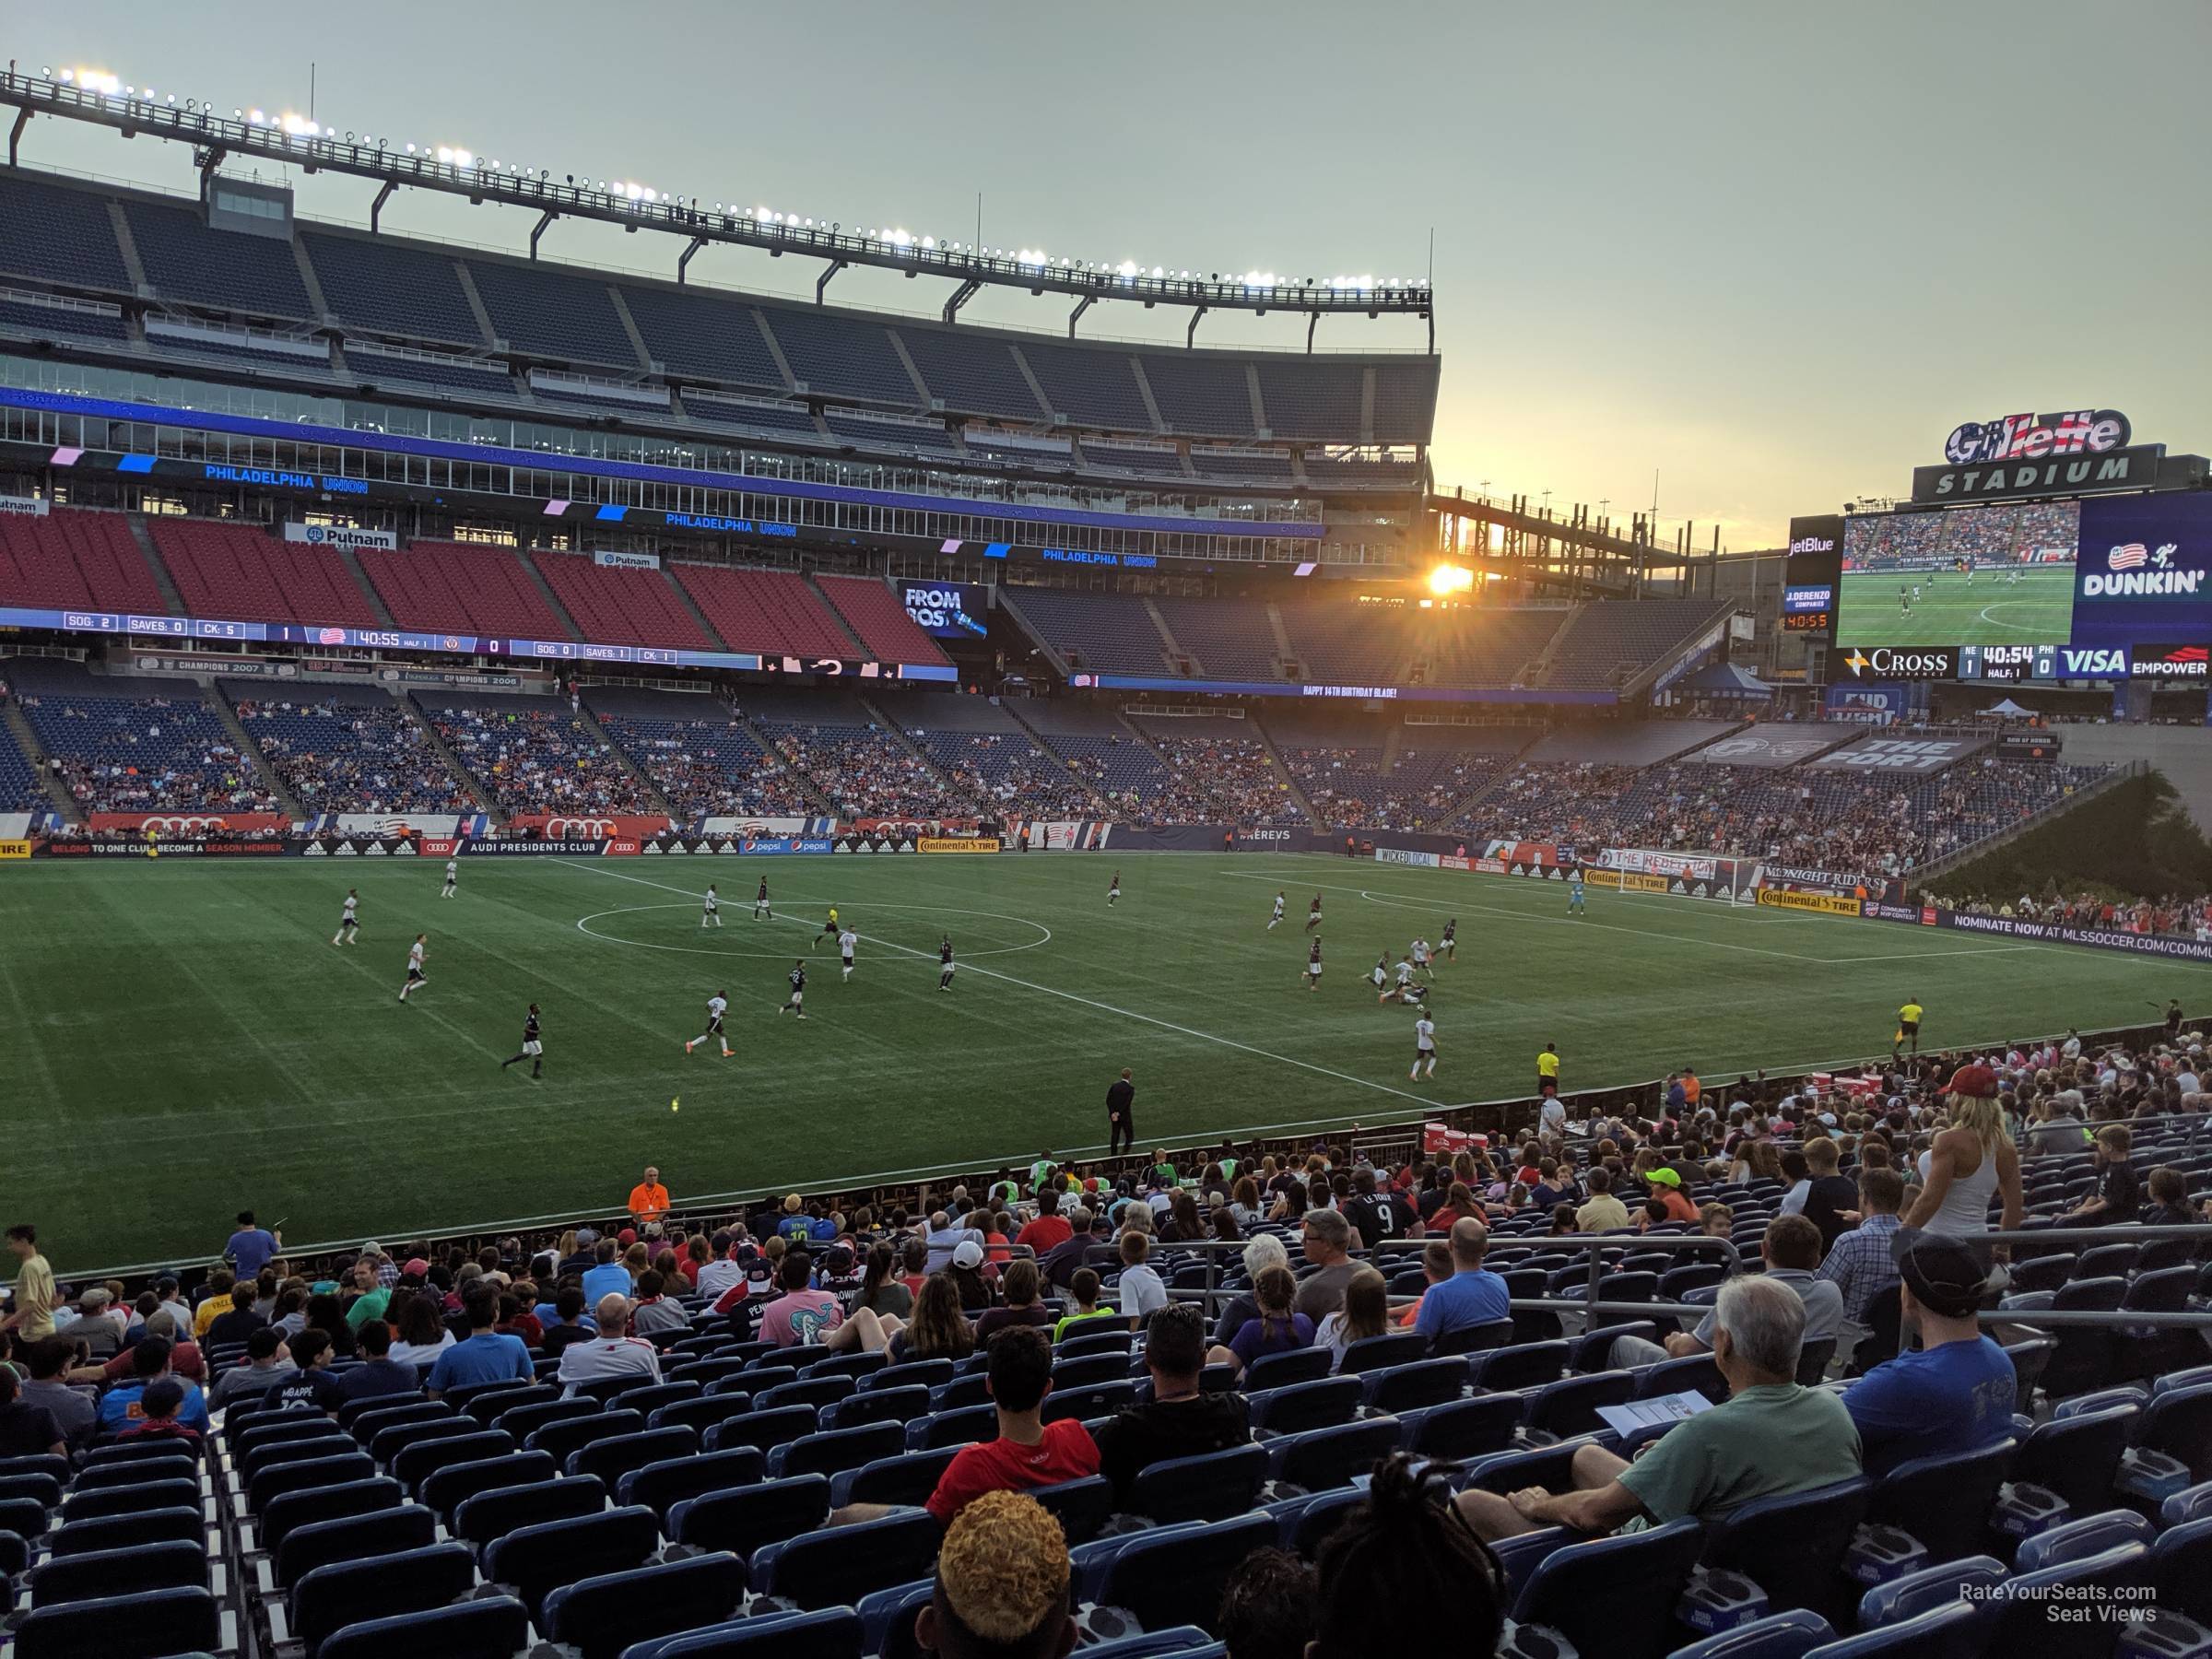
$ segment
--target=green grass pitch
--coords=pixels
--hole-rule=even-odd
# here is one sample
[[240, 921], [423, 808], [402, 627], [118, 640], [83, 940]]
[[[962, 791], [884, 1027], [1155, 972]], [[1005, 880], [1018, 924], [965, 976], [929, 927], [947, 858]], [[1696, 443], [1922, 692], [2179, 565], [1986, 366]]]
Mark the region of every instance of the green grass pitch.
[[[2076, 572], [2071, 565], [2022, 570], [2016, 582], [1998, 571], [1977, 571], [1970, 587], [1966, 576], [1952, 571], [1907, 577], [1894, 571], [1853, 571], [1841, 577], [1837, 639], [1843, 645], [1914, 646], [1961, 644], [2060, 644], [2070, 639]], [[1917, 582], [1922, 593], [1908, 613], [1900, 612], [1900, 586]]]
[[[1688, 1062], [1713, 1078], [1878, 1050], [1909, 994], [1927, 1003], [1929, 1042], [1955, 1043], [2143, 1018], [2147, 1000], [2196, 1002], [2202, 969], [1861, 922], [1591, 889], [1587, 918], [1569, 919], [1559, 886], [1314, 856], [1154, 855], [1123, 861], [1124, 900], [1109, 911], [1107, 858], [1047, 856], [681, 860], [469, 859], [455, 900], [439, 900], [441, 863], [159, 861], [0, 868], [0, 1075], [8, 1105], [0, 1218], [35, 1220], [59, 1269], [208, 1257], [241, 1206], [288, 1220], [293, 1244], [530, 1218], [617, 1205], [650, 1160], [681, 1198], [1077, 1152], [1103, 1142], [1103, 1089], [1124, 1065], [1136, 1073], [1139, 1144], [1261, 1126], [1387, 1123], [1437, 1105], [1527, 1095], [1539, 1046], [1558, 1042], [1569, 1088], [1647, 1079]], [[1437, 968], [1438, 1078], [1411, 1085], [1412, 1014], [1375, 1001], [1367, 969], [1457, 916], [1459, 959]], [[812, 952], [806, 1024], [774, 1012], [832, 900], [862, 934], [855, 980], [841, 984], [831, 942]], [[546, 1080], [501, 1070], [532, 1000], [545, 1010]], [[735, 1059], [682, 1051], [724, 988]], [[1307, 902], [1324, 895], [1325, 970], [1318, 994], [1301, 989]], [[396, 999], [409, 941], [429, 932], [428, 985], [405, 1007]], [[330, 945], [347, 885], [361, 889], [361, 943]], [[935, 943], [948, 930], [960, 958], [955, 989], [938, 994]], [[724, 925], [700, 933], [699, 892], [720, 883]], [[754, 882], [767, 873], [777, 919], [750, 919]], [[1265, 930], [1278, 887], [1289, 919]]]

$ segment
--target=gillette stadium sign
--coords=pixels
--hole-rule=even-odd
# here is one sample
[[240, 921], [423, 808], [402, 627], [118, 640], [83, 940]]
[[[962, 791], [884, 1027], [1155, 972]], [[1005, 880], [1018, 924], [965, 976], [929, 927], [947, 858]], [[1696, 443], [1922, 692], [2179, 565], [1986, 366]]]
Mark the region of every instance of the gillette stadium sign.
[[2132, 432], [2128, 418], [2114, 409], [2072, 411], [2037, 416], [2024, 413], [1981, 422], [1968, 421], [1954, 429], [1943, 446], [1946, 459], [1956, 465], [2040, 459], [2049, 456], [2105, 453], [2125, 448]]
[[2156, 485], [2165, 452], [2162, 445], [2130, 446], [2131, 426], [2126, 417], [2116, 410], [2089, 408], [2039, 415], [2023, 413], [1959, 424], [1944, 443], [1946, 465], [1915, 468], [1912, 499], [1915, 503], [1952, 502], [2144, 488]]

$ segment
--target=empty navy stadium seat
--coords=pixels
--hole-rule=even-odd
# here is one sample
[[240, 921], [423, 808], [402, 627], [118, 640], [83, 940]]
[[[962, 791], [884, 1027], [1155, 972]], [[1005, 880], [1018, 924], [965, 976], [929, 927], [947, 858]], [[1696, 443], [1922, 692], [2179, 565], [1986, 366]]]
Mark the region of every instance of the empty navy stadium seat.
[[436, 1518], [427, 1507], [406, 1505], [362, 1514], [300, 1525], [288, 1532], [275, 1551], [271, 1576], [277, 1589], [287, 1592], [308, 1572], [324, 1565], [424, 1547], [436, 1541]]
[[1658, 1659], [1671, 1646], [1669, 1620], [1650, 1615], [1677, 1603], [1701, 1552], [1704, 1531], [1695, 1519], [1684, 1516], [1659, 1527], [1556, 1548], [1536, 1565], [1515, 1602], [1512, 1616], [1516, 1622], [1539, 1624], [1561, 1635], [1579, 1652], [1619, 1655], [1624, 1659]]
[[1635, 1396], [1636, 1378], [1632, 1371], [1616, 1371], [1565, 1378], [1537, 1388], [1529, 1398], [1524, 1421], [1528, 1430], [1564, 1439], [1604, 1430], [1606, 1426], [1597, 1414], [1598, 1406], [1625, 1405]]
[[677, 1426], [691, 1427], [704, 1438], [714, 1426], [734, 1418], [747, 1415], [752, 1409], [752, 1396], [741, 1391], [724, 1394], [710, 1394], [657, 1407], [648, 1416], [647, 1426], [653, 1429]]
[[1346, 1423], [1357, 1416], [1366, 1390], [1358, 1378], [1325, 1377], [1315, 1381], [1300, 1382], [1248, 1394], [1251, 1426], [1274, 1434], [1287, 1434]]
[[1406, 1410], [1443, 1404], [1460, 1398], [1466, 1381], [1466, 1364], [1456, 1356], [1420, 1360], [1367, 1371], [1362, 1377], [1366, 1389], [1366, 1406], [1380, 1414], [1395, 1415]]
[[1159, 1523], [1224, 1519], [1250, 1508], [1269, 1474], [1269, 1452], [1266, 1446], [1250, 1444], [1156, 1463], [1140, 1471], [1132, 1483], [1122, 1509]]
[[895, 1455], [905, 1448], [906, 1430], [902, 1424], [888, 1422], [833, 1431], [805, 1434], [768, 1451], [767, 1470], [771, 1479], [813, 1473], [834, 1475], [881, 1458]]
[[29, 1606], [39, 1607], [101, 1597], [182, 1587], [206, 1587], [210, 1578], [205, 1548], [183, 1540], [168, 1543], [50, 1559], [29, 1574]]
[[995, 1407], [987, 1403], [947, 1411], [942, 1409], [907, 1427], [906, 1444], [909, 1450], [926, 1450], [995, 1440], [997, 1436]]
[[770, 1410], [756, 1410], [724, 1420], [708, 1430], [701, 1440], [705, 1449], [714, 1451], [749, 1445], [765, 1453], [788, 1441], [815, 1431], [818, 1417], [815, 1406], [796, 1405]]
[[1413, 1331], [1389, 1333], [1355, 1341], [1346, 1346], [1337, 1371], [1338, 1374], [1354, 1375], [1423, 1359], [1429, 1356], [1429, 1338]]
[[506, 1411], [531, 1405], [549, 1403], [560, 1398], [560, 1390], [554, 1385], [504, 1382], [469, 1390], [451, 1389], [440, 1397], [483, 1426], [494, 1428]]
[[1394, 1418], [1376, 1418], [1281, 1438], [1268, 1445], [1274, 1477], [1279, 1481], [1309, 1490], [1317, 1490], [1347, 1483], [1355, 1477], [1371, 1473], [1375, 1464], [1396, 1449], [1403, 1430]]
[[1112, 1483], [1100, 1475], [1030, 1488], [1029, 1495], [1053, 1513], [1060, 1522], [1069, 1547], [1090, 1541], [1105, 1529], [1114, 1511]]
[[826, 1476], [809, 1475], [757, 1486], [715, 1492], [677, 1503], [668, 1520], [677, 1542], [706, 1551], [727, 1550], [749, 1558], [758, 1547], [818, 1525], [829, 1513], [830, 1483]]
[[864, 1644], [878, 1659], [927, 1659], [914, 1629], [920, 1611], [931, 1601], [935, 1588], [934, 1578], [872, 1593], [855, 1605], [864, 1627]]
[[418, 1495], [421, 1502], [449, 1526], [459, 1503], [482, 1492], [552, 1480], [559, 1472], [550, 1454], [541, 1452], [519, 1452], [441, 1467], [424, 1480]]
[[338, 1426], [351, 1432], [362, 1416], [382, 1410], [429, 1403], [427, 1394], [420, 1391], [409, 1393], [367, 1396], [341, 1403], [335, 1415]]
[[1569, 1355], [1569, 1345], [1562, 1340], [1509, 1346], [1477, 1352], [1468, 1358], [1470, 1382], [1477, 1388], [1500, 1392], [1533, 1388], [1559, 1380], [1563, 1373]]
[[590, 1414], [549, 1422], [530, 1432], [524, 1442], [524, 1450], [544, 1451], [564, 1465], [571, 1453], [599, 1440], [644, 1431], [645, 1424], [643, 1415], [633, 1410], [601, 1410]]
[[[177, 1475], [192, 1476], [198, 1474], [198, 1460], [186, 1446], [178, 1445], [176, 1456], [159, 1459], [141, 1458], [126, 1463], [92, 1465], [79, 1470], [71, 1485], [71, 1490], [92, 1490], [100, 1488], [138, 1484], [151, 1478], [163, 1478]], [[342, 1440], [338, 1443], [343, 1450], [351, 1444]], [[43, 1478], [55, 1479], [63, 1477], [49, 1476]]]
[[2110, 1504], [2118, 1466], [2140, 1412], [2133, 1406], [2124, 1406], [2041, 1423], [2027, 1434], [2010, 1468], [2009, 1480], [2046, 1488], [2065, 1502], [2073, 1518], [2091, 1514]]
[[2174, 1611], [2201, 1624], [2212, 1623], [2212, 1518], [2167, 1526], [2159, 1535], [2151, 1550], [2150, 1571], [2159, 1609]]
[[1215, 1631], [1225, 1582], [1251, 1551], [1273, 1543], [1278, 1531], [1273, 1516], [1253, 1512], [1230, 1520], [1165, 1526], [1080, 1546], [1071, 1553], [1071, 1565], [1082, 1599], [1128, 1611], [1144, 1630], [1190, 1623]]
[[1933, 1608], [1909, 1620], [1811, 1648], [1808, 1659], [1963, 1659], [1978, 1651], [1982, 1638], [1980, 1609], [1968, 1603], [1957, 1601]]
[[2136, 1431], [2136, 1444], [2146, 1449], [2164, 1453], [2186, 1465], [2193, 1482], [2212, 1479], [2212, 1385], [2171, 1390], [2155, 1394], [2144, 1411]]
[[744, 1598], [747, 1582], [745, 1563], [734, 1555], [716, 1552], [627, 1571], [594, 1575], [554, 1590], [546, 1597], [544, 1620], [552, 1641], [576, 1649], [586, 1659], [616, 1659], [635, 1641], [691, 1630], [728, 1618]]
[[1309, 1347], [1265, 1356], [1253, 1361], [1246, 1370], [1241, 1382], [1250, 1395], [1329, 1377], [1331, 1356], [1327, 1349]]
[[397, 1481], [382, 1477], [295, 1492], [272, 1500], [257, 1519], [261, 1547], [275, 1552], [289, 1530], [300, 1525], [369, 1512], [399, 1505], [405, 1496]]
[[[296, 1491], [371, 1478], [379, 1473], [373, 1460], [344, 1441], [338, 1441], [348, 1449], [339, 1455], [284, 1462], [267, 1465], [253, 1475], [246, 1485], [247, 1510], [257, 1514], [276, 1497]], [[118, 1512], [119, 1508], [131, 1507], [134, 1493], [146, 1501], [155, 1501], [147, 1487], [95, 1489], [78, 1495], [85, 1500], [123, 1498], [123, 1504], [94, 1512]], [[193, 1501], [197, 1496], [197, 1480], [160, 1483], [189, 1495], [171, 1498], [167, 1501]]]
[[370, 1618], [345, 1627], [324, 1641], [320, 1659], [387, 1659], [392, 1653], [406, 1652], [446, 1659], [509, 1659], [523, 1649], [527, 1640], [528, 1614], [520, 1602], [503, 1595], [473, 1599], [433, 1610]]
[[871, 1593], [907, 1583], [932, 1572], [942, 1533], [935, 1518], [921, 1511], [903, 1511], [854, 1525], [814, 1531], [759, 1548], [751, 1559], [758, 1588], [764, 1594], [787, 1600], [809, 1610], [851, 1604]]
[[927, 1414], [932, 1405], [930, 1389], [918, 1385], [861, 1391], [822, 1409], [818, 1421], [823, 1430], [842, 1430], [886, 1422], [902, 1424]]
[[503, 1406], [490, 1423], [491, 1427], [509, 1433], [526, 1445], [529, 1436], [550, 1423], [595, 1415], [602, 1409], [597, 1402], [586, 1399], [565, 1399], [557, 1397]]
[[765, 1476], [765, 1457], [757, 1448], [742, 1447], [716, 1453], [699, 1453], [654, 1462], [623, 1473], [616, 1488], [616, 1500], [621, 1505], [644, 1504], [665, 1520], [677, 1502], [706, 1493], [760, 1483]]
[[861, 1379], [859, 1393], [910, 1386], [935, 1387], [951, 1381], [955, 1374], [955, 1364], [949, 1359], [933, 1359], [923, 1360], [912, 1360], [881, 1369]]
[[1922, 1569], [1865, 1589], [1858, 1602], [1858, 1623], [1863, 1630], [1906, 1622], [1934, 1608], [1965, 1598], [1986, 1606], [1995, 1586], [2002, 1584], [2007, 1575], [2004, 1564], [1993, 1556], [1977, 1555]]
[[606, 1402], [610, 1408], [637, 1410], [648, 1416], [659, 1407], [703, 1396], [703, 1386], [697, 1381], [678, 1381], [655, 1383], [640, 1383], [618, 1392]]
[[2149, 1551], [2142, 1543], [2130, 1543], [2088, 1558], [2011, 1578], [2006, 1594], [1995, 1601], [1988, 1624], [1988, 1652], [1994, 1654], [2033, 1654], [2036, 1659], [2102, 1659], [2112, 1652], [2122, 1627], [2108, 1621], [2063, 1622], [2050, 1618], [2051, 1605], [2061, 1598], [2078, 1606], [2094, 1598], [2117, 1606], [2148, 1580]]
[[1804, 1491], [1752, 1500], [1736, 1508], [1709, 1530], [1704, 1565], [1742, 1574], [1758, 1583], [1775, 1610], [1808, 1608], [1818, 1612], [1840, 1608], [1846, 1601], [1839, 1566], [1859, 1524], [1865, 1519], [1875, 1490], [1872, 1482], [1860, 1477]]
[[658, 1517], [648, 1508], [632, 1506], [574, 1518], [546, 1522], [516, 1528], [490, 1544], [483, 1554], [484, 1575], [489, 1581], [513, 1589], [531, 1611], [534, 1622], [539, 1622], [545, 1598], [551, 1590], [601, 1573], [623, 1571], [642, 1564], [660, 1544]]
[[2139, 1543], [2147, 1547], [2155, 1541], [2158, 1530], [2148, 1519], [2130, 1510], [2109, 1510], [2055, 1526], [2022, 1542], [2016, 1559], [2015, 1571], [2024, 1574], [2085, 1559], [2126, 1544]]
[[755, 1409], [769, 1410], [790, 1406], [808, 1406], [817, 1409], [843, 1399], [855, 1392], [858, 1383], [850, 1376], [829, 1375], [804, 1377], [755, 1393]]
[[[28, 1499], [37, 1502], [50, 1512], [62, 1501], [62, 1480], [54, 1475], [47, 1472], [0, 1477], [0, 1501]], [[77, 1490], [90, 1490], [102, 1485], [133, 1484], [146, 1477], [138, 1477], [131, 1480], [95, 1481], [89, 1486], [78, 1485]]]
[[1525, 1406], [1521, 1395], [1491, 1394], [1450, 1402], [1398, 1415], [1405, 1449], [1418, 1456], [1458, 1460], [1506, 1450], [1511, 1444]]
[[1675, 1650], [1672, 1659], [1801, 1659], [1832, 1641], [1834, 1631], [1825, 1618], [1808, 1610], [1799, 1609], [1774, 1614]]
[[102, 1659], [161, 1659], [168, 1655], [216, 1651], [221, 1644], [221, 1618], [218, 1601], [207, 1589], [193, 1585], [62, 1604], [32, 1609], [16, 1629], [12, 1652], [16, 1659], [82, 1659], [96, 1653]]
[[1130, 1359], [1124, 1353], [1108, 1352], [1057, 1359], [1053, 1368], [1052, 1380], [1054, 1390], [1065, 1390], [1129, 1380], [1131, 1376]]
[[467, 1594], [475, 1583], [475, 1559], [465, 1546], [451, 1542], [366, 1559], [323, 1566], [300, 1577], [288, 1597], [291, 1634], [304, 1644], [307, 1659], [318, 1659], [322, 1641], [369, 1609], [381, 1616], [426, 1611], [444, 1606]]
[[654, 1639], [635, 1644], [622, 1659], [863, 1659], [865, 1625], [857, 1611], [847, 1606], [811, 1612], [767, 1613], [682, 1635]]
[[699, 1450], [699, 1436], [694, 1430], [681, 1425], [601, 1438], [568, 1454], [562, 1473], [568, 1476], [594, 1474], [610, 1485], [618, 1484], [623, 1475], [652, 1463], [691, 1454]]
[[[197, 1541], [205, 1538], [205, 1525], [196, 1497], [193, 1505], [160, 1508], [79, 1522], [58, 1527], [47, 1540], [51, 1554], [65, 1555], [126, 1547], [180, 1538]], [[6, 1524], [5, 1514], [0, 1512], [0, 1531], [20, 1532], [19, 1528]], [[35, 1531], [21, 1535], [36, 1536]]]
[[960, 1448], [947, 1447], [921, 1452], [902, 1452], [895, 1455], [877, 1459], [856, 1468], [841, 1471], [832, 1479], [831, 1506], [838, 1509], [857, 1501], [892, 1505], [920, 1505], [925, 1501]]
[[1637, 1399], [1649, 1399], [1671, 1394], [1694, 1391], [1718, 1405], [1727, 1398], [1727, 1387], [1711, 1353], [1703, 1353], [1661, 1361], [1637, 1371]]
[[1507, 1319], [1462, 1327], [1435, 1336], [1430, 1343], [1430, 1353], [1437, 1357], [1465, 1355], [1506, 1346], [1513, 1339], [1514, 1321]]
[[1878, 1480], [1868, 1507], [1868, 1521], [1900, 1529], [1926, 1547], [1931, 1564], [1980, 1553], [1985, 1545], [1989, 1515], [2018, 1447], [2008, 1440], [1969, 1451], [1912, 1460], [1900, 1464]]
[[606, 1507], [607, 1493], [604, 1483], [592, 1476], [491, 1489], [467, 1498], [455, 1510], [449, 1525], [453, 1535], [480, 1548], [521, 1527], [543, 1522], [595, 1514]]
[[1139, 1384], [1134, 1380], [1125, 1378], [1117, 1382], [1095, 1383], [1065, 1390], [1056, 1387], [1046, 1398], [1041, 1408], [1041, 1420], [1048, 1423], [1072, 1418], [1083, 1421], [1110, 1416], [1137, 1401]]

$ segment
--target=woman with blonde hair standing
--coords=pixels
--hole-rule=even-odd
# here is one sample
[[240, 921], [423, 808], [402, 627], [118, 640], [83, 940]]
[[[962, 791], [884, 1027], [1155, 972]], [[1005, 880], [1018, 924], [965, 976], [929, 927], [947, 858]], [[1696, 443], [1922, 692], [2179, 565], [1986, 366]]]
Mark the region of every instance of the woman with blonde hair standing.
[[[2001, 1230], [2016, 1231], [2022, 1223], [2023, 1205], [2018, 1150], [2006, 1126], [1993, 1073], [1983, 1065], [1962, 1065], [1950, 1084], [1951, 1120], [1918, 1159], [1921, 1187], [1900, 1226], [1972, 1241], [1989, 1233], [1988, 1205], [1993, 1193], [2001, 1199]], [[2009, 1259], [2007, 1246], [1976, 1245], [1985, 1258]]]

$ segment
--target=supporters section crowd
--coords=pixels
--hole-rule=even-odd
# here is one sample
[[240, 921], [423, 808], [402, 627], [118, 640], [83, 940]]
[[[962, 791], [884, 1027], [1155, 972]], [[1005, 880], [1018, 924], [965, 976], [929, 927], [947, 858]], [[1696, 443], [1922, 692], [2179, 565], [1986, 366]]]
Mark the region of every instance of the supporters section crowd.
[[653, 805], [634, 775], [601, 743], [594, 739], [570, 713], [557, 708], [528, 707], [504, 711], [451, 707], [430, 712], [438, 735], [500, 808], [510, 811], [650, 812]]
[[[901, 1619], [946, 1651], [983, 1654], [1077, 1614], [1097, 1636], [1194, 1625], [1188, 1646], [1282, 1654], [1406, 1593], [1448, 1597], [1467, 1652], [1494, 1653], [1508, 1618], [1595, 1652], [1622, 1616], [1653, 1623], [1640, 1652], [1688, 1646], [1700, 1605], [1799, 1632], [1900, 1630], [2009, 1576], [2029, 1591], [2112, 1547], [2172, 1588], [2146, 1621], [2201, 1609], [2212, 1476], [2212, 1387], [2200, 1331], [2127, 1325], [2125, 1314], [2185, 1308], [2212, 1241], [2212, 1151], [2198, 1150], [2207, 1053], [2176, 1006], [2162, 1027], [2109, 1041], [2035, 1039], [1808, 1078], [1704, 1083], [1687, 1067], [1657, 1091], [1541, 1101], [1529, 1129], [1435, 1155], [1371, 1136], [1008, 1168], [944, 1188], [780, 1198], [737, 1213], [682, 1214], [652, 1168], [609, 1219], [559, 1232], [289, 1257], [281, 1236], [241, 1211], [211, 1267], [58, 1284], [29, 1219], [9, 1229], [18, 1277], [0, 1335], [0, 1519], [63, 1561], [113, 1541], [144, 1553], [121, 1577], [38, 1569], [36, 1606], [89, 1621], [146, 1616], [120, 1589], [171, 1595], [187, 1623], [206, 1614], [209, 1560], [223, 1561], [260, 1628], [397, 1641], [440, 1652], [473, 1624], [526, 1625], [590, 1653], [735, 1618], [857, 1604], [877, 1632], [852, 1652], [902, 1652]], [[1856, 1524], [1873, 1522], [1907, 1574], [1862, 1594], [1842, 1557]], [[1711, 1409], [1620, 1428], [1601, 1411], [1682, 1391]], [[2112, 1311], [2094, 1333], [2037, 1324], [2053, 1307]], [[1598, 1593], [1628, 1574], [1650, 1599], [1631, 1614]], [[211, 1529], [196, 1499], [201, 1464], [218, 1473]], [[941, 1637], [952, 1618], [975, 1620], [991, 1642]], [[2089, 1247], [2038, 1229], [2100, 1229]], [[172, 1486], [192, 1525], [166, 1531]]]
[[460, 782], [434, 752], [425, 732], [387, 698], [371, 704], [342, 703], [335, 700], [314, 702], [240, 698], [235, 704], [241, 724], [288, 790], [307, 811], [414, 812], [455, 809], [465, 801]]

